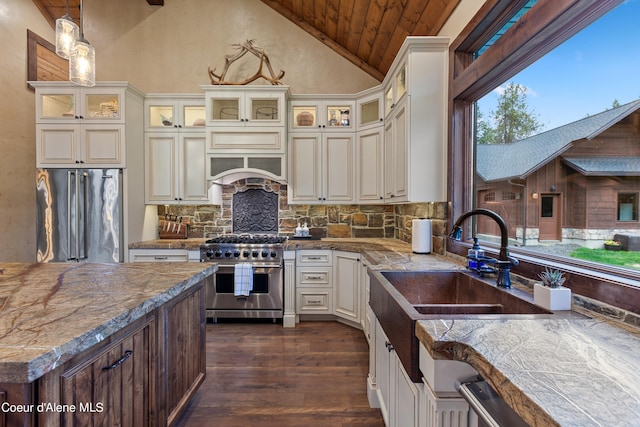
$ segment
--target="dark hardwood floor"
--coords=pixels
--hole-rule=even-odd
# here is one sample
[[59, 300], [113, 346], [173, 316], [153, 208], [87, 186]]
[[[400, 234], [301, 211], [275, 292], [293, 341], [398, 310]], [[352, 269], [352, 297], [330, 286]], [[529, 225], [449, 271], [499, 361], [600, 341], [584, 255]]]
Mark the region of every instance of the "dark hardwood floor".
[[301, 322], [294, 328], [283, 328], [281, 323], [228, 322], [206, 325], [207, 343], [207, 377], [177, 423], [176, 427], [243, 427], [320, 426], [324, 427], [345, 426], [384, 426], [380, 410], [369, 408], [366, 393], [366, 381], [368, 370], [368, 348], [363, 332], [337, 322]]

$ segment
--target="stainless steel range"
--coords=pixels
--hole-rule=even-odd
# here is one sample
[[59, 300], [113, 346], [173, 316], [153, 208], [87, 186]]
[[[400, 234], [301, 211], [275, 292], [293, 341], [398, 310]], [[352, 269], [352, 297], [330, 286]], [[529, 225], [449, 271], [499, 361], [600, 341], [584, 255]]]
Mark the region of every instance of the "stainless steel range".
[[[218, 271], [212, 276], [207, 284], [205, 302], [206, 316], [215, 320], [219, 318], [283, 318], [283, 243], [287, 237], [275, 235], [266, 235], [234, 234], [232, 235], [221, 235], [209, 240], [200, 246], [200, 258], [202, 262], [216, 262], [219, 266]], [[247, 296], [235, 296], [237, 284], [235, 276], [235, 268], [238, 263], [251, 264], [253, 275], [253, 288]]]

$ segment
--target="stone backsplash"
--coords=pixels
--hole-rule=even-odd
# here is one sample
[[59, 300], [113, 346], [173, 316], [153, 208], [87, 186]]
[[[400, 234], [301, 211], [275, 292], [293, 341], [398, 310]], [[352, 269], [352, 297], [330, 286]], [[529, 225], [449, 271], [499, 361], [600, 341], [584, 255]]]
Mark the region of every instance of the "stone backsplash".
[[330, 204], [316, 205], [288, 205], [287, 200], [287, 186], [271, 180], [258, 178], [247, 178], [222, 186], [222, 205], [158, 205], [158, 214], [162, 219], [166, 215], [176, 216], [189, 225], [189, 237], [198, 238], [232, 233], [232, 195], [255, 187], [279, 194], [279, 211], [278, 215], [279, 233], [285, 235], [293, 235], [297, 224], [306, 222], [313, 237], [345, 238], [393, 238], [410, 243], [412, 239], [412, 219], [417, 218], [432, 218], [432, 252], [444, 254], [447, 231], [448, 203], [444, 202], [415, 203], [387, 205], [334, 205]]

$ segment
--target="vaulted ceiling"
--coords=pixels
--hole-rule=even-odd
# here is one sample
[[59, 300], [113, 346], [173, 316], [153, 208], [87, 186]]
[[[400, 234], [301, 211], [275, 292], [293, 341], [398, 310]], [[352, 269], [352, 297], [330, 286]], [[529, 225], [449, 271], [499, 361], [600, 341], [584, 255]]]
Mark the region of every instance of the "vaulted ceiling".
[[[410, 35], [437, 35], [458, 4], [461, 0], [260, 0], [264, 3], [378, 80], [382, 80], [405, 38]], [[32, 0], [51, 24], [55, 27], [55, 20], [66, 13], [66, 0]], [[69, 14], [75, 22], [79, 22], [79, 0], [69, 0]], [[145, 1], [151, 5], [163, 6], [165, 0], [134, 0]]]

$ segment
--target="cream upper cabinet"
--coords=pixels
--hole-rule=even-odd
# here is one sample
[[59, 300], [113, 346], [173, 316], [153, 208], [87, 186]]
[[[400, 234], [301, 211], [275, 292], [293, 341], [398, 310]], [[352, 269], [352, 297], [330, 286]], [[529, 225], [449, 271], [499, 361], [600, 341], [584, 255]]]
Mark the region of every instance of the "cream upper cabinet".
[[186, 94], [175, 94], [171, 96], [164, 94], [149, 94], [145, 99], [145, 176], [145, 203], [150, 204], [172, 204], [191, 203], [206, 204], [211, 203], [206, 167], [205, 99], [204, 95]]
[[289, 203], [293, 204], [300, 203], [310, 204], [331, 203], [355, 203], [355, 132], [347, 133], [315, 132], [313, 133], [290, 133], [288, 150], [289, 164], [289, 178], [288, 189]]
[[384, 112], [383, 110], [384, 104], [382, 87], [378, 86], [369, 90], [364, 91], [357, 95], [356, 107], [357, 113], [357, 130], [359, 131], [383, 125], [384, 117]]
[[206, 122], [205, 100], [204, 95], [160, 95], [152, 94], [145, 97], [145, 127], [146, 131], [157, 132], [172, 132], [176, 130], [200, 132], [204, 134], [204, 129]]
[[246, 86], [202, 86], [206, 95], [207, 126], [254, 127], [267, 127], [272, 126], [281, 127], [286, 125], [286, 94], [289, 88], [285, 86], [266, 86], [248, 85]]
[[36, 82], [36, 123], [65, 123], [76, 122], [80, 120], [84, 123], [124, 123], [126, 105], [124, 101], [126, 87], [121, 85], [113, 85], [99, 83], [90, 88], [83, 88], [68, 82]]
[[377, 127], [359, 131], [357, 133], [356, 159], [357, 187], [356, 193], [357, 203], [368, 204], [381, 203], [384, 198], [384, 165], [383, 127], [381, 122]]
[[447, 91], [448, 37], [407, 37], [382, 84], [384, 94], [385, 112], [385, 130], [384, 134], [385, 154], [385, 202], [422, 202], [447, 200]]
[[206, 204], [211, 203], [209, 192], [209, 184], [206, 179], [205, 136], [201, 133], [165, 133], [161, 132], [153, 133], [148, 132], [145, 136], [145, 203], [150, 204], [178, 204], [182, 203], [193, 204]]
[[346, 96], [342, 95], [321, 96], [317, 95], [297, 95], [290, 98], [289, 105], [289, 130], [293, 132], [314, 131], [330, 131], [339, 132], [352, 131], [356, 129], [355, 97], [350, 95]]
[[356, 160], [357, 186], [356, 195], [357, 203], [381, 203], [384, 198], [384, 127], [383, 94], [382, 87], [378, 86], [357, 95], [357, 137]]
[[[29, 82], [36, 88], [36, 167], [64, 168], [80, 166], [84, 167], [117, 168], [126, 167], [126, 136], [138, 133], [133, 131], [141, 126], [142, 104], [143, 94], [124, 82], [104, 82], [90, 88], [81, 88], [69, 82]], [[137, 144], [137, 140], [129, 143]]]
[[[394, 109], [392, 113], [385, 119], [384, 136], [384, 202], [404, 202], [408, 201], [408, 187], [409, 175], [408, 164], [409, 160], [407, 130], [408, 125], [407, 106], [406, 99], [403, 99]], [[426, 187], [429, 183], [423, 183]]]

